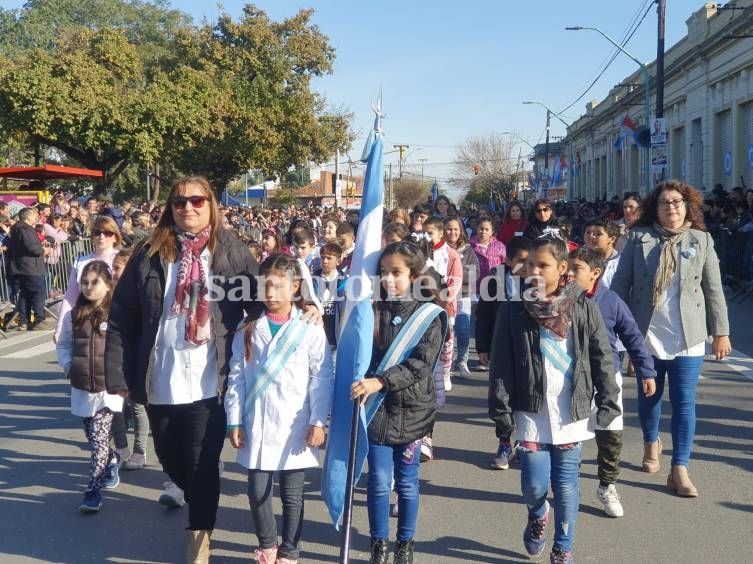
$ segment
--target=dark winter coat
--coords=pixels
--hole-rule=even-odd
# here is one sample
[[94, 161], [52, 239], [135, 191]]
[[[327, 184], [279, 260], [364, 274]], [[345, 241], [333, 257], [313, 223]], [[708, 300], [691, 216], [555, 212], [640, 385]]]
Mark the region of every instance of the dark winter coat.
[[[437, 317], [430, 325], [409, 358], [379, 374], [385, 382], [385, 398], [368, 427], [369, 441], [379, 444], [399, 445], [412, 442], [428, 434], [433, 427], [436, 411], [435, 387], [433, 376], [433, 369], [440, 352], [444, 338], [441, 320]], [[370, 371], [372, 375], [399, 331], [412, 314], [419, 308], [422, 302], [412, 300], [401, 302], [383, 302], [376, 320], [380, 343], [375, 342]], [[398, 317], [403, 321], [393, 322]]]
[[35, 229], [25, 222], [19, 222], [12, 227], [8, 244], [8, 273], [12, 276], [29, 276], [40, 277], [45, 276], [44, 248]]
[[[155, 342], [164, 305], [167, 265], [163, 264], [158, 254], [147, 257], [149, 247], [146, 243], [128, 262], [114, 293], [110, 313], [105, 355], [107, 392], [113, 393], [128, 389], [131, 398], [138, 403], [148, 404], [147, 393], [153, 367]], [[217, 391], [219, 398], [224, 394], [233, 338], [239, 323], [255, 304], [258, 265], [244, 244], [226, 229], [219, 232], [218, 245], [211, 257], [210, 267], [216, 285], [224, 290], [225, 299], [210, 301], [215, 344], [217, 351]], [[227, 294], [241, 295], [242, 279], [247, 279], [251, 289], [249, 301], [231, 301]]]
[[73, 327], [73, 342], [71, 364], [68, 373], [68, 377], [72, 387], [92, 393], [97, 393], [105, 390], [105, 355], [106, 327], [101, 327], [99, 333], [93, 330], [91, 322], [86, 320], [77, 328]]
[[[538, 413], [544, 405], [544, 366], [540, 345], [540, 325], [525, 311], [522, 301], [504, 301], [499, 304], [493, 342], [491, 349], [488, 401], [489, 416], [495, 423], [498, 432], [509, 437], [514, 427], [513, 411]], [[581, 293], [575, 303], [572, 320], [572, 331], [575, 364], [573, 374], [571, 413], [573, 422], [590, 418], [592, 401], [595, 397], [597, 411], [597, 423], [606, 428], [621, 412], [618, 403], [619, 388], [616, 382], [613, 357], [606, 329], [598, 306]]]

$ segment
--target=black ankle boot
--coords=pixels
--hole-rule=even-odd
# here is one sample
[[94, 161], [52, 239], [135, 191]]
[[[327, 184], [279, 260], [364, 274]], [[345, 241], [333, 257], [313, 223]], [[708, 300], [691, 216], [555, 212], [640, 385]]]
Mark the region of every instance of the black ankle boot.
[[406, 541], [398, 541], [395, 547], [394, 560], [394, 564], [413, 564], [413, 540], [408, 540]]
[[388, 544], [387, 540], [377, 539], [371, 539], [371, 555], [369, 564], [388, 564]]

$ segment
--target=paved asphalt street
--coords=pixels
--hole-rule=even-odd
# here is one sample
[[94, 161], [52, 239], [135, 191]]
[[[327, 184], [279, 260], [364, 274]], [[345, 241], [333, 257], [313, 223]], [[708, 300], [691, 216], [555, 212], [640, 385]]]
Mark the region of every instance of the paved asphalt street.
[[[88, 453], [80, 420], [69, 413], [68, 387], [56, 362], [49, 332], [16, 334], [0, 343], [0, 562], [17, 563], [183, 562], [186, 509], [169, 510], [156, 503], [165, 477], [150, 450], [147, 469], [121, 473], [121, 486], [106, 493], [100, 514], [83, 516], [76, 510], [86, 481]], [[701, 496], [696, 499], [681, 499], [668, 494], [665, 483], [671, 445], [667, 402], [662, 427], [665, 449], [659, 474], [640, 473], [641, 440], [637, 425], [634, 381], [626, 380], [626, 430], [619, 490], [625, 507], [625, 517], [613, 520], [603, 515], [596, 497], [595, 447], [592, 440], [584, 448], [580, 505], [574, 554], [578, 562], [641, 563], [753, 563], [753, 359], [750, 305], [731, 308], [734, 348], [744, 351], [725, 363], [706, 362], [699, 387], [697, 441], [690, 470]], [[445, 411], [441, 414], [435, 435], [437, 460], [424, 464], [421, 470], [421, 508], [416, 547], [416, 563], [470, 562], [491, 563], [528, 561], [521, 540], [526, 512], [521, 502], [518, 468], [498, 472], [487, 469], [496, 443], [485, 409], [485, 373], [473, 373], [472, 379], [456, 380]], [[213, 541], [213, 563], [249, 562], [255, 545], [242, 468], [233, 462], [233, 451], [228, 445], [223, 452], [222, 500]], [[318, 493], [319, 470], [313, 470], [308, 477], [302, 562], [338, 562], [338, 535], [328, 520]], [[352, 562], [365, 562], [368, 538], [364, 488], [358, 488], [355, 504]]]

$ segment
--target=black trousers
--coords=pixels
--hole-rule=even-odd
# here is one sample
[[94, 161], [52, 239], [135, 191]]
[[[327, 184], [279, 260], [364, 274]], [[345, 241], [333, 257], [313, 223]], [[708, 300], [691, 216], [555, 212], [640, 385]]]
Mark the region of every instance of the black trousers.
[[20, 275], [16, 277], [19, 290], [19, 295], [17, 303], [17, 309], [19, 313], [21, 323], [26, 324], [31, 322], [31, 314], [33, 310], [35, 318], [35, 323], [39, 323], [45, 319], [45, 313], [44, 308], [46, 295], [45, 280], [45, 276], [32, 276]]
[[220, 494], [219, 461], [226, 433], [226, 417], [223, 403], [215, 397], [189, 404], [175, 405], [148, 405], [147, 410], [156, 453], [164, 470], [175, 484], [182, 489], [189, 508], [189, 530], [214, 530]]

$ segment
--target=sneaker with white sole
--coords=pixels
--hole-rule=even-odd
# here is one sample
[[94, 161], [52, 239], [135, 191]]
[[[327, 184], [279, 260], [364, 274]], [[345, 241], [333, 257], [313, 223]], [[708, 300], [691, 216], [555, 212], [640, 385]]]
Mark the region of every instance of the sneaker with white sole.
[[449, 374], [445, 374], [443, 378], [443, 383], [445, 392], [449, 392], [452, 391], [452, 384], [451, 377]]
[[164, 484], [164, 489], [159, 499], [160, 504], [173, 508], [181, 508], [185, 503], [184, 494], [182, 489], [177, 486], [174, 482], [170, 481]]
[[434, 459], [433, 450], [433, 446], [432, 437], [427, 435], [422, 440], [420, 448], [420, 461], [422, 462], [429, 461]]
[[545, 547], [546, 537], [546, 529], [549, 519], [549, 503], [545, 501], [545, 511], [542, 518], [533, 517], [529, 515], [527, 524], [524, 530], [524, 545], [527, 552], [530, 556], [537, 557], [543, 553]]
[[115, 489], [119, 484], [120, 480], [119, 475], [119, 471], [121, 459], [118, 453], [114, 451], [114, 456], [106, 466], [104, 474], [101, 483], [101, 487], [104, 489]]
[[123, 463], [122, 468], [129, 471], [134, 470], [142, 469], [146, 464], [146, 458], [145, 454], [139, 453], [134, 453]]
[[462, 363], [458, 365], [458, 376], [461, 378], [470, 378], [471, 374], [469, 369], [467, 365], [467, 363]]
[[491, 464], [491, 469], [501, 470], [505, 470], [509, 469], [509, 464], [513, 456], [513, 452], [511, 444], [508, 442], [500, 442], [495, 456]]
[[624, 510], [614, 484], [611, 484], [607, 487], [599, 486], [597, 490], [597, 496], [600, 502], [602, 503], [604, 512], [607, 516], [616, 518], [624, 516]]

